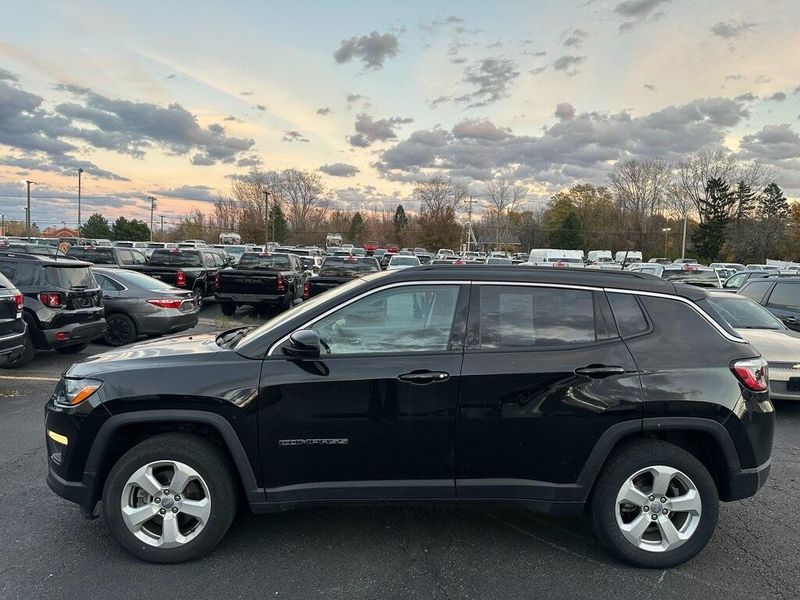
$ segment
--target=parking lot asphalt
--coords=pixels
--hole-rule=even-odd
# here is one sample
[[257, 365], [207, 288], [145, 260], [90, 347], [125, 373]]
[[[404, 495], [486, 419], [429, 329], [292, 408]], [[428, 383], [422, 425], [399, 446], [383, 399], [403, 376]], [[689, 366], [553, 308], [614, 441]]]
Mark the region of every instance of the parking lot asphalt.
[[[52, 352], [40, 353], [30, 367], [17, 371], [0, 371], [0, 599], [77, 598], [274, 598], [307, 599], [460, 598], [493, 599], [568, 598], [662, 600], [669, 598], [748, 599], [800, 597], [800, 525], [797, 508], [800, 497], [800, 404], [778, 403], [771, 477], [758, 495], [745, 501], [722, 505], [717, 532], [706, 550], [691, 563], [664, 572], [626, 568], [610, 558], [592, 536], [586, 518], [553, 518], [517, 509], [458, 507], [426, 508], [392, 507], [359, 507], [307, 509], [257, 517], [242, 510], [224, 541], [212, 554], [192, 564], [152, 565], [134, 561], [110, 539], [101, 519], [84, 521], [77, 507], [53, 494], [46, 486], [43, 406], [61, 372], [75, 360], [108, 349], [95, 343], [80, 355], [66, 356]], [[214, 305], [208, 305], [196, 331], [208, 331], [230, 325]], [[257, 323], [259, 315], [240, 311], [235, 319]]]

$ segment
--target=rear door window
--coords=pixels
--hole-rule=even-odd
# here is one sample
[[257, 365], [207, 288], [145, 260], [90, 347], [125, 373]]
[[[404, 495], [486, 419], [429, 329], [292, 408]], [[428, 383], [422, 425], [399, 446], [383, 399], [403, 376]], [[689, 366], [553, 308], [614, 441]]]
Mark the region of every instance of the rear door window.
[[597, 334], [596, 325], [595, 304], [592, 291], [541, 287], [484, 285], [480, 290], [479, 349], [529, 349], [592, 343], [603, 337]]
[[750, 298], [756, 302], [761, 303], [766, 293], [773, 283], [769, 281], [754, 281], [744, 286], [739, 292], [743, 295]]
[[770, 295], [768, 301], [768, 306], [773, 306], [795, 311], [800, 311], [800, 284], [788, 282], [778, 282], [775, 286]]
[[609, 293], [608, 296], [620, 334], [623, 338], [629, 337], [643, 333], [649, 330], [649, 325], [635, 296], [630, 294]]

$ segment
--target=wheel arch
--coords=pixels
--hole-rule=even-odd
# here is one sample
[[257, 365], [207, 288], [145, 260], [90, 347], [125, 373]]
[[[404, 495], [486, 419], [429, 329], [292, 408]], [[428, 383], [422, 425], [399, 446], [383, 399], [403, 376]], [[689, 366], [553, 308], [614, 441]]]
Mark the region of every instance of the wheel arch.
[[726, 500], [733, 499], [732, 484], [733, 478], [742, 471], [739, 456], [733, 441], [724, 426], [718, 422], [710, 419], [698, 417], [667, 417], [663, 418], [649, 418], [616, 424], [607, 430], [600, 438], [590, 454], [578, 479], [578, 484], [583, 494], [583, 501], [588, 500], [600, 473], [613, 453], [622, 446], [634, 440], [648, 439], [659, 439], [673, 444], [687, 451], [697, 458], [709, 471], [714, 479], [721, 499]]
[[184, 431], [199, 434], [219, 444], [222, 450], [228, 454], [235, 469], [244, 494], [249, 504], [254, 505], [264, 503], [264, 490], [258, 487], [253, 466], [237, 434], [229, 422], [221, 415], [203, 411], [170, 409], [142, 411], [111, 416], [100, 428], [89, 451], [84, 469], [83, 482], [90, 490], [92, 506], [99, 500], [108, 474], [118, 458], [137, 443], [155, 434], [173, 431]]

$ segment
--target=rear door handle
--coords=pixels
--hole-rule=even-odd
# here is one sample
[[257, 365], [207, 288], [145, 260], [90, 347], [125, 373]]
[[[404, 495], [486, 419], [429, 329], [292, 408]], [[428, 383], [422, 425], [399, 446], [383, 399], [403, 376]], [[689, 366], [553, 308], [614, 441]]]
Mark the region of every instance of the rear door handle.
[[415, 371], [397, 376], [399, 380], [408, 382], [413, 384], [422, 385], [433, 383], [446, 381], [449, 377], [449, 373], [443, 372], [429, 371]]
[[787, 316], [782, 318], [782, 320], [786, 323], [794, 324], [798, 322], [797, 318], [793, 316]]
[[591, 365], [584, 367], [575, 369], [574, 373], [576, 374], [594, 379], [599, 379], [615, 375], [620, 375], [625, 373], [625, 369], [623, 367], [602, 365]]

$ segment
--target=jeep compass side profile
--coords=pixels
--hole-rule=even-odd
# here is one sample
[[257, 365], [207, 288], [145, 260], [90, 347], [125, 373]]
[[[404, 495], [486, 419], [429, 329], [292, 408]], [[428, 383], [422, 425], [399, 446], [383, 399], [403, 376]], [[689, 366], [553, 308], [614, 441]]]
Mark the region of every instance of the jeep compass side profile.
[[241, 494], [254, 513], [340, 503], [498, 502], [556, 514], [588, 514], [597, 537], [614, 556], [632, 565], [663, 568], [680, 564], [700, 552], [714, 533], [720, 503], [754, 495], [769, 475], [774, 421], [765, 360], [715, 313], [704, 290], [640, 274], [597, 270], [440, 265], [378, 273], [346, 283], [272, 319], [260, 327], [233, 329], [218, 335], [193, 335], [143, 343], [91, 357], [68, 368], [46, 407], [48, 486], [92, 516], [99, 501], [112, 537], [134, 556], [151, 562], [178, 562], [196, 558], [213, 549], [230, 527]]

